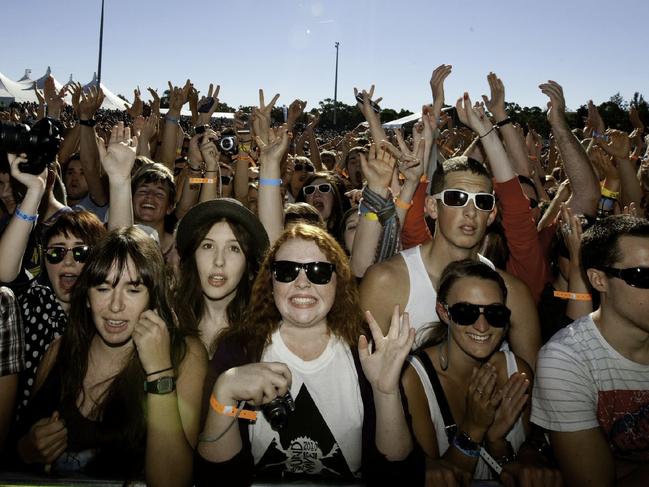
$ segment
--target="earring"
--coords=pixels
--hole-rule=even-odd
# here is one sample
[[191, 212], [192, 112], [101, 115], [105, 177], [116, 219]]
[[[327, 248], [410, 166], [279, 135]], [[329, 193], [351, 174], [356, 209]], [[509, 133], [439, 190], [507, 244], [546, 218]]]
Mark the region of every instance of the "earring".
[[[439, 356], [440, 366], [443, 371], [447, 371], [449, 363], [448, 355], [449, 357], [449, 352], [450, 342], [449, 344], [450, 336], [450, 325], [448, 325], [448, 329], [447, 336], [445, 343], [446, 347], [442, 346], [440, 350]], [[444, 347], [446, 349], [444, 352]]]

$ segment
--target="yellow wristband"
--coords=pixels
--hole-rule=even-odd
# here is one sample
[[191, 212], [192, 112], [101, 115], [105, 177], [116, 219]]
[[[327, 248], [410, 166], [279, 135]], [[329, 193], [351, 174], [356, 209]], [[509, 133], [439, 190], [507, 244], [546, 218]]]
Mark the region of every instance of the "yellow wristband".
[[612, 191], [607, 188], [603, 185], [601, 188], [601, 196], [608, 198], [617, 200], [619, 197], [619, 192]]
[[363, 216], [364, 218], [370, 221], [378, 221], [378, 217], [376, 213], [372, 212], [367, 212], [363, 214]]
[[210, 405], [214, 411], [215, 411], [219, 414], [232, 417], [237, 417], [248, 420], [252, 421], [256, 421], [257, 417], [257, 412], [243, 409], [239, 409], [234, 406], [227, 406], [222, 404], [218, 402], [213, 393], [210, 397]]
[[578, 293], [562, 291], [554, 290], [554, 297], [570, 300], [583, 301], [591, 301], [592, 299], [591, 294], [585, 293]]

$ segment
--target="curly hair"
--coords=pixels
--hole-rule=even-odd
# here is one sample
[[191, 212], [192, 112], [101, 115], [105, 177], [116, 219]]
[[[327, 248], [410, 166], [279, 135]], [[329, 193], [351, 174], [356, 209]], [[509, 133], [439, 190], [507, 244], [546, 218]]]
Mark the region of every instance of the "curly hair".
[[260, 360], [264, 349], [268, 344], [272, 333], [277, 330], [282, 319], [274, 301], [273, 288], [273, 279], [271, 266], [279, 249], [289, 240], [298, 239], [314, 242], [326, 256], [328, 260], [336, 266], [336, 291], [334, 303], [327, 315], [328, 329], [351, 346], [355, 346], [360, 335], [367, 332], [360, 308], [358, 291], [355, 278], [352, 273], [347, 256], [336, 240], [326, 231], [316, 226], [299, 223], [285, 230], [266, 255], [253, 285], [251, 300], [247, 316], [238, 327], [229, 327], [219, 338], [219, 342], [234, 339], [245, 352], [249, 360], [256, 362]]

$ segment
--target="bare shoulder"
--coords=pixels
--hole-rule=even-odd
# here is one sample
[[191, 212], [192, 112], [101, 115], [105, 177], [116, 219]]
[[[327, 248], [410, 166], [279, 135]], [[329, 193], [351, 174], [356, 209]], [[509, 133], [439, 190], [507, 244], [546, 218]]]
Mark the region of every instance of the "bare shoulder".
[[193, 368], [199, 367], [202, 369], [206, 369], [208, 360], [208, 354], [202, 342], [196, 337], [185, 337], [185, 343], [187, 348], [185, 356], [181, 364], [181, 368], [185, 368], [188, 365]]
[[[403, 284], [408, 282], [408, 270], [402, 255], [396, 255], [391, 258], [383, 262], [375, 264], [369, 267], [365, 275], [361, 281], [360, 289], [362, 293], [369, 290], [373, 293], [378, 292], [393, 295], [397, 291], [403, 288]], [[399, 283], [398, 287], [394, 283]]]

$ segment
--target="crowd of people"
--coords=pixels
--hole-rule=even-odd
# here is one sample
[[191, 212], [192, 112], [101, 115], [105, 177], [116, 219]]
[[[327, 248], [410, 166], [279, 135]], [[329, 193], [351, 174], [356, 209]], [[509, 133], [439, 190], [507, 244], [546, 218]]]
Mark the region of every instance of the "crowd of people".
[[[169, 84], [167, 113], [160, 114], [160, 96], [151, 88], [152, 102], [144, 103], [136, 90], [134, 104], [123, 112], [102, 110], [102, 89], [69, 85], [71, 107], [49, 79], [37, 105], [23, 105], [1, 114], [0, 175], [0, 468], [40, 476], [82, 475], [159, 485], [249, 485], [257, 480], [359, 482], [369, 485], [468, 486], [473, 479], [497, 481], [506, 486], [641, 486], [649, 482], [649, 137], [635, 108], [630, 108], [631, 134], [607, 128], [592, 102], [582, 129], [568, 126], [563, 88], [553, 80], [539, 86], [548, 99], [549, 140], [515, 123], [506, 112], [504, 83], [494, 72], [487, 75], [490, 93], [475, 104], [465, 92], [450, 110], [445, 109], [444, 83], [453, 68], [441, 64], [431, 76], [432, 104], [423, 104], [421, 119], [408, 129], [384, 131], [374, 87], [354, 92], [367, 123], [344, 133], [318, 130], [318, 115], [305, 113], [306, 102], [294, 99], [279, 121], [272, 116], [279, 94], [269, 101], [259, 89], [259, 106], [229, 122], [213, 118], [221, 89], [211, 85], [203, 98], [189, 80], [181, 87]], [[62, 134], [57, 156], [40, 167], [32, 160], [39, 147], [35, 139], [7, 142], [18, 124], [32, 125], [47, 116]], [[188, 103], [192, 117], [180, 114]]]

